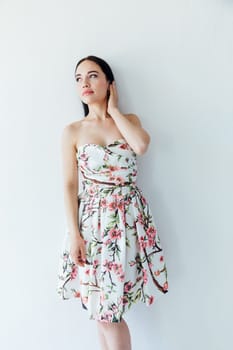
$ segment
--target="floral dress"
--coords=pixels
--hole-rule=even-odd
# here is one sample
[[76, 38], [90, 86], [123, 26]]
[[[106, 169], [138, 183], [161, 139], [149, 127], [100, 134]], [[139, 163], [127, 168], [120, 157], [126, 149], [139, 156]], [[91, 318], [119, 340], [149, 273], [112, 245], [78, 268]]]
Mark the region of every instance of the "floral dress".
[[85, 266], [75, 265], [70, 255], [70, 232], [66, 231], [60, 254], [58, 272], [57, 292], [63, 301], [72, 298], [79, 299], [83, 308], [87, 310], [89, 319], [107, 322], [120, 322], [124, 313], [136, 302], [143, 301], [148, 307], [161, 296], [168, 292], [167, 270], [163, 250], [161, 246], [160, 239], [149, 205], [136, 183], [137, 173], [137, 155], [124, 139], [119, 139], [106, 146], [91, 143], [87, 143], [79, 147], [76, 154], [77, 160], [77, 166], [80, 170], [82, 175], [82, 191], [77, 196], [79, 210], [78, 217], [79, 229], [86, 245], [86, 261]]

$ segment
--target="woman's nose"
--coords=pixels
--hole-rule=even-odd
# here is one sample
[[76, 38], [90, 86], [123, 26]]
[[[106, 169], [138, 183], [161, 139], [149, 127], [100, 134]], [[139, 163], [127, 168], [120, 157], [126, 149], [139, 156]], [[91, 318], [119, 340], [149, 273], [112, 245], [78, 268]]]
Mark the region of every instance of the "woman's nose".
[[90, 85], [89, 84], [89, 82], [87, 78], [84, 78], [83, 83], [83, 87], [86, 86]]

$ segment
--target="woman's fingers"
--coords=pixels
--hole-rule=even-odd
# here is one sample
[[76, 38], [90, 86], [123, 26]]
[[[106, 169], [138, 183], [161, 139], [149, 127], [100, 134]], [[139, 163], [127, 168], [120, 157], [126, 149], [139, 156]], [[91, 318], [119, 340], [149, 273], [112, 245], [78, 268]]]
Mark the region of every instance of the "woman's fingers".
[[81, 249], [83, 262], [85, 263], [86, 259], [85, 247], [82, 247]]
[[71, 257], [74, 263], [81, 266], [84, 266], [86, 261], [86, 249], [84, 241], [82, 241], [77, 244], [77, 242], [73, 244], [75, 245], [73, 247], [72, 245], [71, 253]]
[[85, 248], [86, 247], [82, 246], [79, 248], [78, 260], [78, 264], [81, 266], [84, 266], [85, 264], [86, 259]]

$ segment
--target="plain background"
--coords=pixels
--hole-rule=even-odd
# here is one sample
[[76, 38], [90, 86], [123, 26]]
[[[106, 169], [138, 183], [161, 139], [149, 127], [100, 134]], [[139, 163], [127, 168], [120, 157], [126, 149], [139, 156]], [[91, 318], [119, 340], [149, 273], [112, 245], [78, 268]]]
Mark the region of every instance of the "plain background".
[[233, 3], [229, 0], [110, 1], [0, 0], [1, 62], [0, 66], [1, 126], [1, 248], [0, 347], [7, 350], [23, 349], [28, 350], [99, 349], [95, 322], [88, 320], [78, 301], [61, 301], [56, 294], [58, 256], [66, 226], [64, 211], [60, 149], [60, 139], [63, 126], [83, 117], [82, 106], [77, 94], [74, 73], [75, 64], [81, 57], [92, 54], [105, 58], [114, 70], [119, 97], [119, 107], [122, 113], [137, 113], [152, 139], [148, 152], [139, 159], [139, 182], [152, 208], [160, 233], [168, 268], [169, 292], [149, 309], [142, 304], [137, 305], [125, 316], [131, 331], [133, 350], [147, 349], [166, 350], [227, 350], [232, 344], [233, 303], [232, 298], [232, 195], [233, 67]]

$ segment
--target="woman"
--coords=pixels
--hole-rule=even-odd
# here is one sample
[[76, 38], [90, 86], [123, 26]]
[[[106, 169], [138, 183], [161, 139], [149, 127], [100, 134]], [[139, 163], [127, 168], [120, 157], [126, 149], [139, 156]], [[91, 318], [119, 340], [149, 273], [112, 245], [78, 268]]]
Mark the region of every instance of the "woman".
[[[136, 183], [137, 171], [137, 156], [145, 153], [151, 140], [148, 132], [143, 128], [137, 114], [122, 114], [118, 107], [118, 96], [113, 74], [107, 62], [97, 56], [86, 56], [78, 62], [75, 69], [78, 93], [84, 107], [85, 117], [65, 127], [62, 136], [62, 151], [64, 182], [64, 197], [68, 226], [62, 249], [59, 271], [58, 293], [63, 300], [73, 297], [79, 298], [84, 309], [88, 311], [89, 318], [97, 321], [101, 345], [103, 350], [131, 349], [130, 330], [122, 316], [135, 302], [142, 301], [150, 306], [159, 296], [168, 292], [167, 271], [159, 236], [149, 205]], [[78, 166], [82, 179], [82, 190], [78, 195], [79, 179]]]

